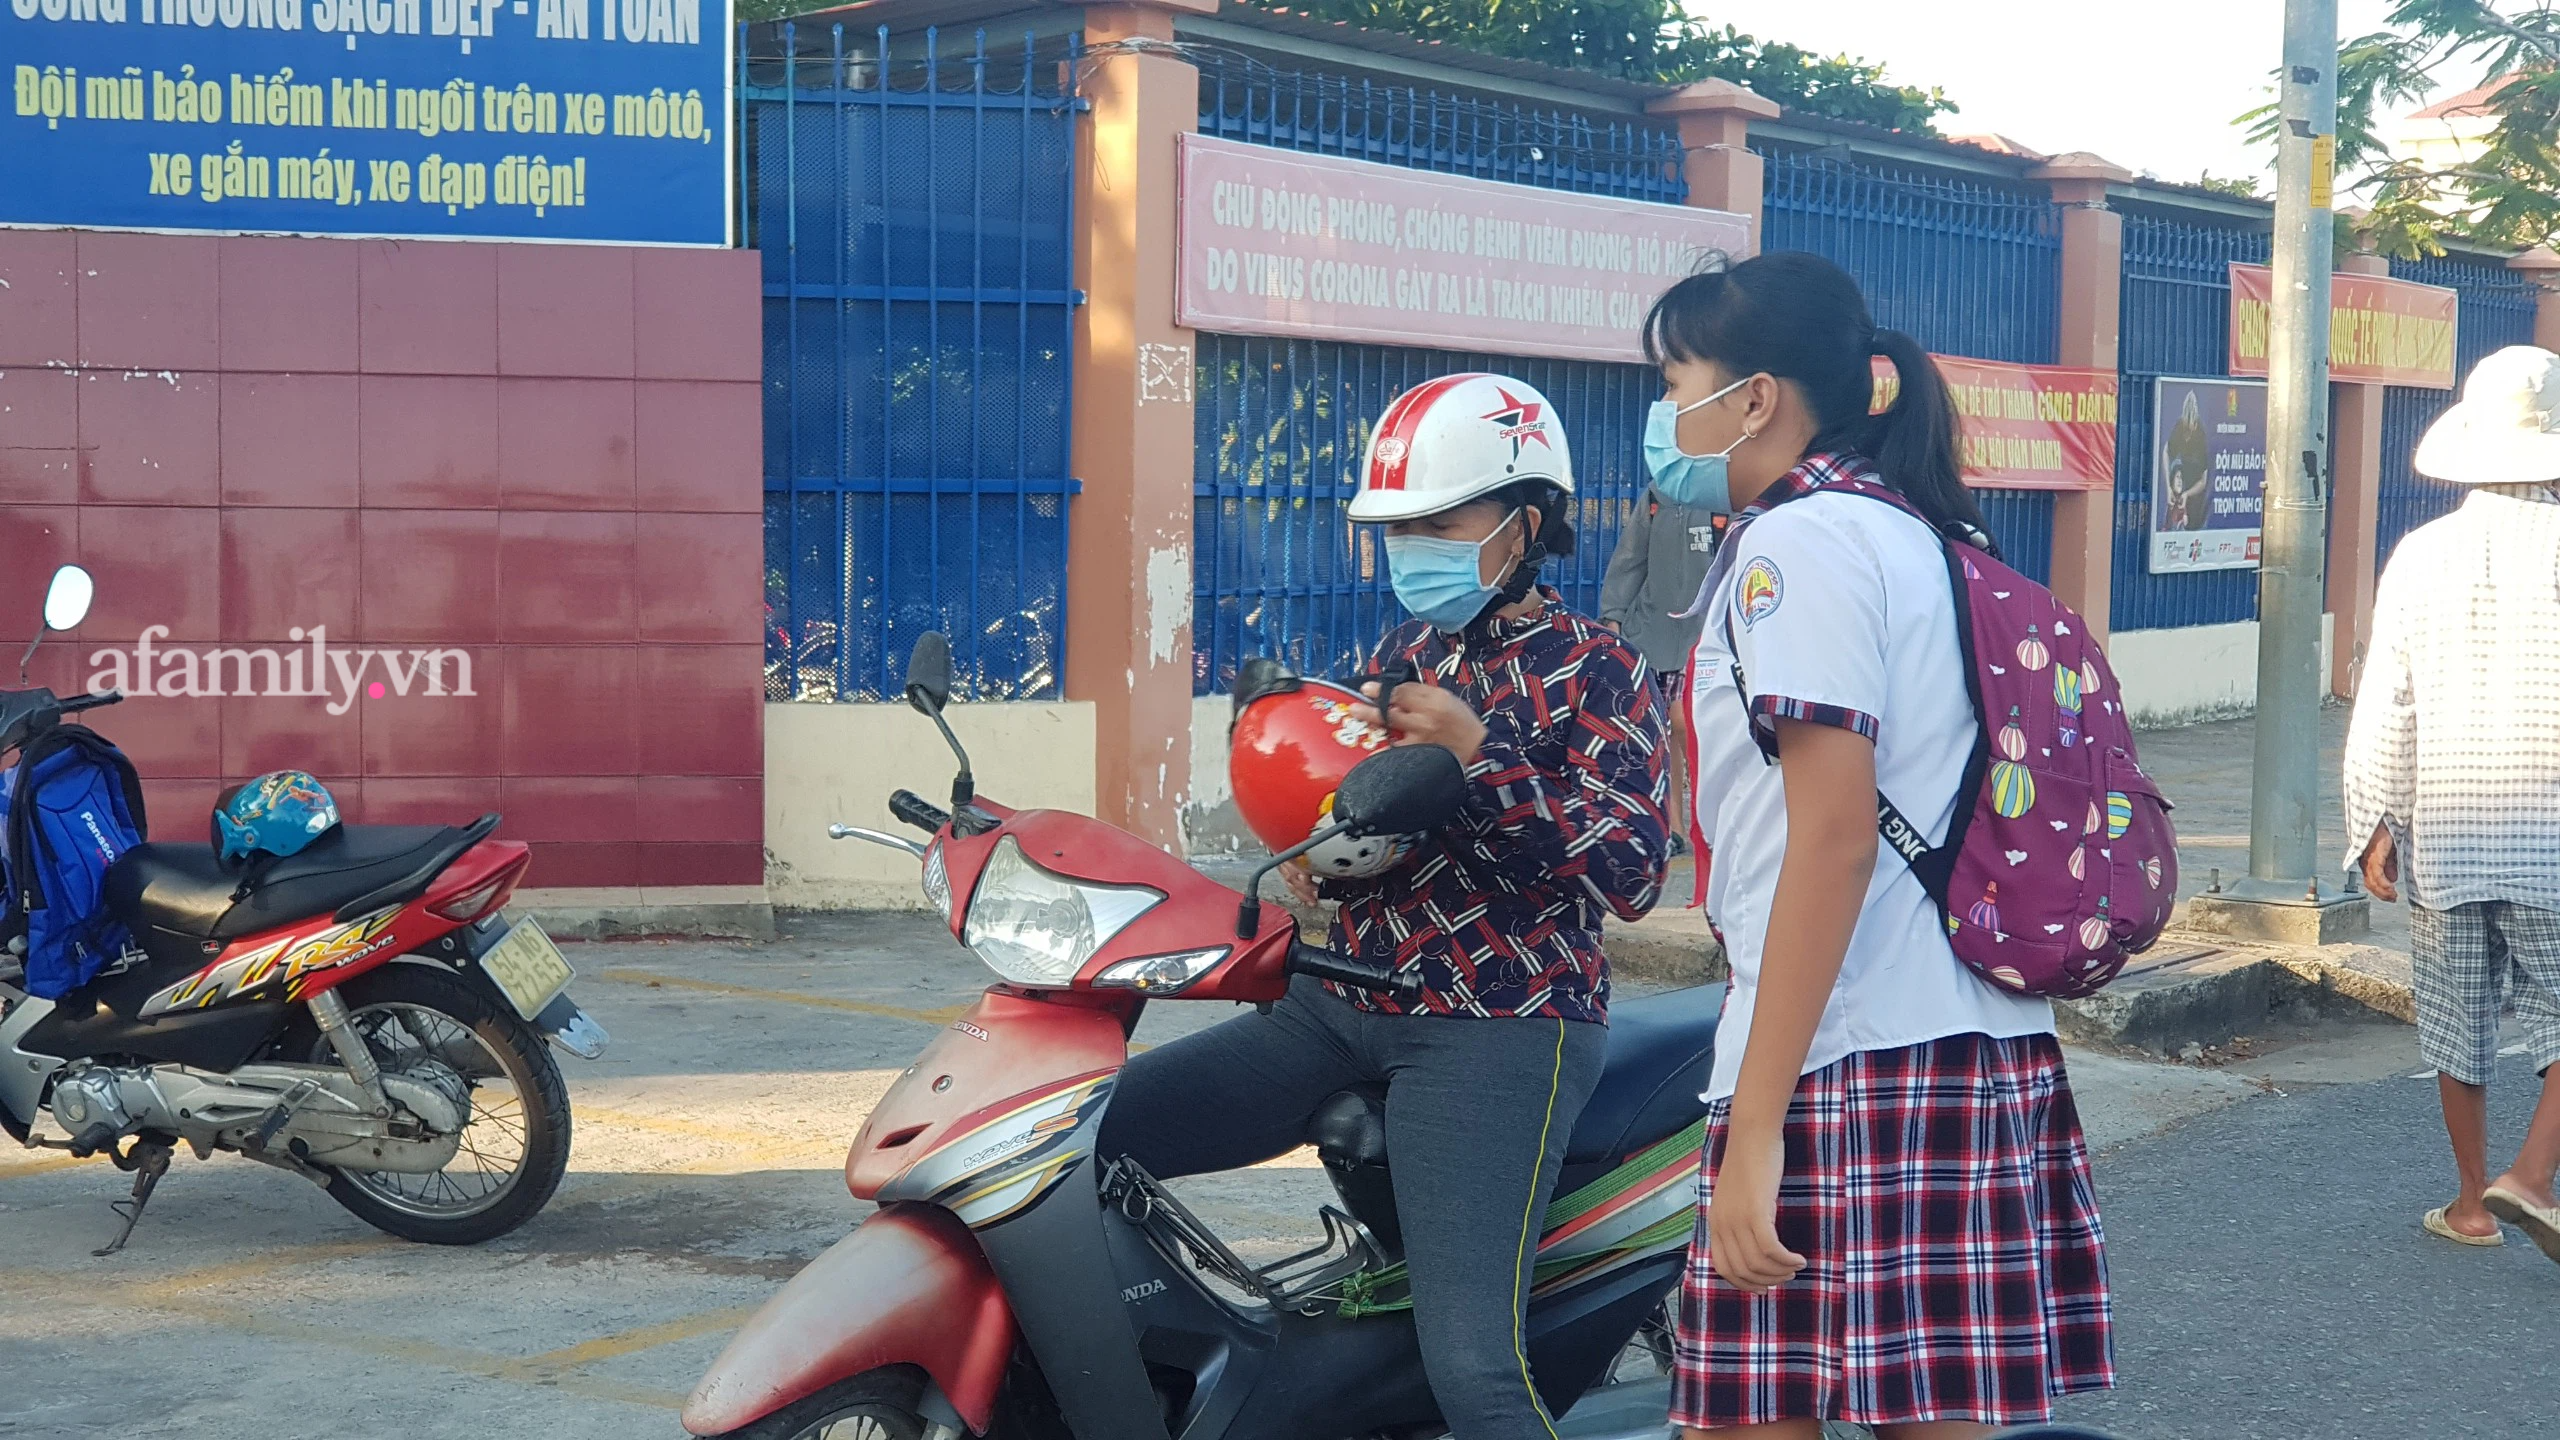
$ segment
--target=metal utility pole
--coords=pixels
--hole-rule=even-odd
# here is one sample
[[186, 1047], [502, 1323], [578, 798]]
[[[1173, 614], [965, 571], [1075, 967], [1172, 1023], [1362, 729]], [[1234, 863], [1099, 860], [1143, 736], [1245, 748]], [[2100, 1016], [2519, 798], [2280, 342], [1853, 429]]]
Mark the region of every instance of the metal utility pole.
[[2318, 841], [2323, 686], [2320, 659], [2328, 489], [2329, 358], [2334, 227], [2332, 189], [2336, 122], [2337, 0], [2286, 0], [2274, 232], [2268, 421], [2260, 582], [2260, 626], [2249, 880], [2196, 908], [2196, 922], [2224, 932], [2315, 944], [2364, 930], [2363, 897], [2348, 897], [2334, 878], [2324, 887]]

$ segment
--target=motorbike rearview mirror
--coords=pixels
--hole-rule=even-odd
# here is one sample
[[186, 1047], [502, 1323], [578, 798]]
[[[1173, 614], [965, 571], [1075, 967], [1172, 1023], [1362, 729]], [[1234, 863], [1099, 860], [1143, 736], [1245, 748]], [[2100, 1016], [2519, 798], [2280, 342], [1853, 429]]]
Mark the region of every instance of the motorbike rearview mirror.
[[1354, 836], [1408, 834], [1435, 829], [1454, 820], [1465, 799], [1465, 770], [1451, 751], [1439, 745], [1400, 745], [1377, 752], [1350, 769], [1335, 795], [1334, 813]]
[[1296, 845], [1271, 856], [1250, 872], [1238, 912], [1236, 937], [1249, 940], [1259, 932], [1261, 914], [1260, 883], [1270, 872], [1329, 840], [1346, 835], [1357, 837], [1415, 833], [1435, 829], [1455, 819], [1466, 796], [1464, 769], [1450, 750], [1437, 745], [1408, 745], [1377, 752], [1353, 767], [1345, 776], [1333, 799], [1334, 823], [1321, 828]]
[[951, 692], [953, 675], [950, 649], [947, 639], [941, 633], [929, 631], [919, 638], [912, 651], [905, 678], [905, 696], [912, 707], [925, 714], [935, 715], [947, 706]]
[[88, 571], [78, 565], [64, 565], [52, 577], [43, 606], [43, 623], [20, 658], [20, 685], [26, 684], [28, 668], [47, 631], [68, 631], [78, 626], [87, 614], [94, 596], [94, 583]]
[[48, 630], [67, 631], [77, 627], [89, 611], [94, 595], [94, 583], [90, 573], [78, 565], [64, 565], [52, 577], [44, 605], [44, 625]]
[[974, 780], [969, 757], [943, 715], [952, 691], [953, 673], [949, 642], [939, 631], [929, 631], [919, 637], [912, 650], [906, 676], [906, 698], [912, 707], [932, 719], [958, 762], [959, 769], [953, 781], [951, 795], [956, 829], [963, 834], [974, 833], [971, 805], [974, 795]]

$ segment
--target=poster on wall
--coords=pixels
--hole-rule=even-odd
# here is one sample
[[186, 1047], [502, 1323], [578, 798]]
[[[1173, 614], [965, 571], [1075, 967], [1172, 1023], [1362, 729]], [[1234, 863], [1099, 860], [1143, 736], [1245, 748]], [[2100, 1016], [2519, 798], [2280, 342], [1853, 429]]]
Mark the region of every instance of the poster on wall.
[[726, 245], [730, 241], [732, 32], [726, 0], [10, 0], [0, 12], [0, 67], [10, 72], [11, 106], [0, 114], [0, 224], [160, 231]]
[[2265, 381], [2252, 379], [2163, 377], [2155, 381], [2153, 477], [2148, 571], [2154, 574], [2227, 569], [2254, 569], [2259, 565], [2267, 439]]
[[1655, 297], [1718, 253], [1738, 259], [1749, 255], [1750, 221], [1730, 212], [1542, 189], [1185, 134], [1181, 143], [1176, 323], [1199, 330], [1641, 363], [1640, 326]]

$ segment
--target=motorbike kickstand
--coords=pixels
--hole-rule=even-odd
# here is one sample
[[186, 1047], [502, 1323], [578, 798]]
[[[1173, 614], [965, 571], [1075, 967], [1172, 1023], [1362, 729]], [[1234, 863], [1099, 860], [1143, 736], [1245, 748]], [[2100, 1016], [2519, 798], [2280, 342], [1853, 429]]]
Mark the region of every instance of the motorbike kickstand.
[[127, 1200], [111, 1202], [111, 1208], [123, 1218], [123, 1225], [117, 1237], [105, 1247], [92, 1252], [94, 1258], [103, 1258], [119, 1251], [128, 1241], [160, 1180], [168, 1170], [174, 1153], [171, 1146], [151, 1141], [138, 1141], [133, 1148], [131, 1167], [136, 1171], [131, 1197]]

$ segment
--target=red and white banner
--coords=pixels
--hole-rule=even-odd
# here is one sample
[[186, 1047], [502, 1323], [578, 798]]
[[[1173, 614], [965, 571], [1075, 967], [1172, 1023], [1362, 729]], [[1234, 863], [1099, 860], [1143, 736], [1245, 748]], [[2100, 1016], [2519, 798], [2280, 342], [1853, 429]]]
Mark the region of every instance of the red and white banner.
[[1180, 258], [1175, 294], [1177, 323], [1198, 330], [1641, 363], [1640, 323], [1658, 294], [1718, 251], [1737, 259], [1749, 254], [1749, 221], [1728, 212], [1540, 189], [1185, 134], [1180, 141]]
[[[1951, 393], [1960, 421], [1960, 452], [1964, 482], [1982, 488], [2070, 491], [2109, 488], [2114, 482], [2119, 377], [2117, 371], [2018, 364], [1932, 355]], [[1890, 407], [1900, 380], [1891, 363], [1879, 356], [1873, 363], [1876, 379], [1875, 410]]]
[[[2446, 390], [2454, 387], [2459, 291], [2372, 275], [2337, 273], [2332, 280], [2330, 380]], [[2227, 370], [2234, 376], [2263, 377], [2269, 374], [2271, 269], [2233, 263]]]

